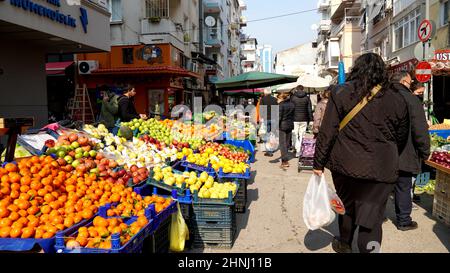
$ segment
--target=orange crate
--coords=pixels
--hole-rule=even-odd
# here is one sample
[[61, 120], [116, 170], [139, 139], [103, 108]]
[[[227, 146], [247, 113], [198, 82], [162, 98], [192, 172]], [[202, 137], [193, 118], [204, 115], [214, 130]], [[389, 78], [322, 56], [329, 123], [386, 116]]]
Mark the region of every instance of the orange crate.
[[434, 196], [433, 207], [433, 216], [439, 221], [445, 224], [445, 225], [450, 226], [450, 198], [449, 198], [445, 195], [438, 192], [436, 192]]

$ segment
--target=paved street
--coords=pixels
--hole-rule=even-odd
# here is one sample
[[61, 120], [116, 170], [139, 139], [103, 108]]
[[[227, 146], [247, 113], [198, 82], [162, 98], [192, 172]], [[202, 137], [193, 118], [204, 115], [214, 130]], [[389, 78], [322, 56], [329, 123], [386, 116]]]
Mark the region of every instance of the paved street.
[[[316, 231], [308, 231], [302, 220], [302, 200], [312, 171], [297, 172], [296, 160], [292, 159], [290, 163], [291, 167], [288, 171], [284, 171], [279, 168], [279, 151], [272, 158], [264, 157], [262, 152], [257, 152], [257, 161], [251, 168], [257, 171], [256, 178], [248, 186], [247, 212], [243, 214], [237, 214], [237, 238], [231, 252], [275, 252], [284, 253], [313, 252], [324, 253], [333, 252], [331, 245], [332, 234], [338, 234], [337, 221], [325, 229]], [[418, 209], [413, 211], [412, 218], [420, 224], [417, 230], [404, 232], [398, 231], [392, 222], [395, 218], [393, 199], [388, 200], [388, 208], [386, 213], [389, 219], [383, 226], [383, 240], [382, 252], [389, 253], [420, 253], [439, 252], [448, 253], [450, 249], [450, 229], [432, 218], [432, 196], [422, 195], [422, 202], [418, 205]], [[195, 249], [190, 252], [230, 252], [230, 250], [212, 249]], [[327, 172], [327, 181], [331, 182], [330, 173]]]

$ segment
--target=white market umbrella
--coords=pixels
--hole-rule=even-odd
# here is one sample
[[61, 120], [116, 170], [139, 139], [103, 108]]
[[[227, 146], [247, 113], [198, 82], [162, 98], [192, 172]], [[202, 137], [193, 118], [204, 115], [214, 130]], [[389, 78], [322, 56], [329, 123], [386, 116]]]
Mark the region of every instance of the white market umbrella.
[[295, 88], [299, 85], [301, 85], [305, 87], [305, 88], [318, 89], [322, 89], [327, 88], [330, 84], [330, 80], [318, 76], [314, 76], [309, 74], [305, 74], [305, 75], [300, 76], [297, 81], [298, 82], [292, 83], [290, 83], [279, 86], [276, 90], [278, 92], [287, 92]]

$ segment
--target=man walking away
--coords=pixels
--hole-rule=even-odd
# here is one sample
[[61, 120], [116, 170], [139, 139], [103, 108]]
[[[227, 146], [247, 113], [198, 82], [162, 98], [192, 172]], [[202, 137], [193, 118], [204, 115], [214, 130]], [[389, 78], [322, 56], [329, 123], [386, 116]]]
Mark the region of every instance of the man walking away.
[[[271, 90], [269, 89], [265, 89], [264, 91], [264, 95], [261, 100], [260, 104], [260, 122], [266, 122], [266, 129], [268, 135], [272, 130], [272, 121], [271, 110], [272, 106], [278, 105], [277, 99], [271, 95]], [[264, 155], [270, 157], [274, 156], [272, 151], [266, 151]], [[268, 113], [266, 117], [264, 117], [264, 113]], [[265, 111], [264, 112], [264, 107], [265, 107]], [[263, 119], [266, 118], [266, 120]]]
[[307, 95], [302, 85], [299, 85], [296, 90], [291, 96], [291, 100], [294, 104], [295, 108], [294, 124], [294, 128], [292, 132], [292, 144], [296, 151], [296, 157], [300, 157], [300, 152], [302, 139], [307, 129], [309, 122], [313, 121], [312, 112], [312, 106], [310, 98]]
[[399, 91], [404, 98], [408, 108], [410, 122], [410, 126], [408, 140], [405, 148], [400, 155], [399, 162], [399, 177], [395, 187], [395, 207], [397, 223], [397, 229], [404, 231], [411, 230], [418, 228], [417, 222], [413, 221], [411, 217], [412, 205], [412, 188], [413, 178], [421, 172], [421, 161], [427, 159], [430, 154], [430, 142], [428, 132], [428, 126], [425, 118], [425, 114], [420, 100], [412, 93], [411, 87], [412, 79], [408, 72], [398, 72], [392, 76], [391, 81], [393, 88]]

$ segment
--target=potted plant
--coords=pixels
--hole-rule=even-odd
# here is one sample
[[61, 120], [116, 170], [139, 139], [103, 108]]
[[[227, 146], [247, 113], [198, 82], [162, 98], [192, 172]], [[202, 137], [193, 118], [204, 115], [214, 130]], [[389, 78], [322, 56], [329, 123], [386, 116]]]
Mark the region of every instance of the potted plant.
[[161, 19], [160, 17], [150, 17], [149, 20], [150, 22], [154, 23], [158, 23], [162, 20]]

